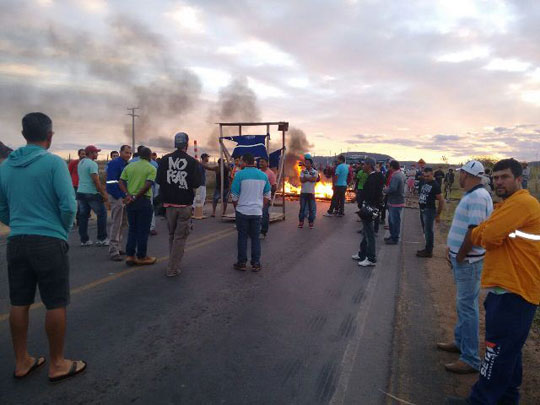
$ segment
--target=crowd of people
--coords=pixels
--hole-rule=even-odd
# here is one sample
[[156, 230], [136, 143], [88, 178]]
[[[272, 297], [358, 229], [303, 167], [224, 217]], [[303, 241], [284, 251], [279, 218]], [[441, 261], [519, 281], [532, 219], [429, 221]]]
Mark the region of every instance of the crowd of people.
[[[105, 187], [101, 182], [97, 160], [100, 150], [92, 144], [78, 151], [79, 159], [66, 165], [61, 158], [48, 152], [54, 136], [51, 118], [41, 113], [29, 113], [21, 121], [27, 145], [15, 150], [0, 167], [0, 221], [10, 227], [7, 250], [10, 297], [10, 324], [16, 361], [14, 377], [20, 380], [45, 364], [45, 357], [31, 357], [27, 348], [28, 313], [37, 286], [47, 311], [45, 324], [50, 346], [49, 381], [59, 382], [84, 372], [88, 363], [64, 359], [64, 342], [69, 289], [68, 233], [76, 223], [82, 248], [93, 244], [88, 235], [88, 221], [92, 210], [97, 218], [97, 246], [108, 246], [110, 259], [133, 265], [152, 265], [157, 259], [148, 255], [147, 246], [156, 212], [165, 213], [169, 235], [169, 258], [165, 273], [168, 278], [180, 275], [195, 197], [206, 200], [206, 170], [216, 172], [216, 185], [212, 201], [212, 217], [221, 199], [224, 215], [230, 197], [234, 206], [237, 234], [237, 259], [232, 268], [246, 272], [248, 260], [253, 273], [261, 271], [261, 241], [268, 232], [270, 201], [277, 187], [275, 175], [264, 157], [257, 161], [249, 152], [238, 158], [232, 168], [219, 160], [217, 166], [210, 165], [207, 153], [199, 161], [188, 154], [189, 136], [182, 131], [174, 135], [174, 151], [160, 158], [147, 147], [140, 145], [134, 157], [129, 145], [123, 145], [118, 152], [113, 152], [107, 165]], [[459, 183], [464, 193], [456, 208], [447, 241], [447, 257], [455, 279], [457, 320], [452, 341], [437, 344], [438, 349], [460, 355], [456, 361], [444, 365], [448, 371], [460, 374], [481, 373], [468, 399], [449, 398], [450, 403], [492, 404], [518, 402], [522, 374], [521, 353], [540, 300], [540, 203], [527, 190], [523, 166], [513, 158], [496, 162], [490, 174], [479, 161], [470, 161], [457, 170]], [[401, 236], [401, 219], [407, 192], [418, 196], [419, 220], [424, 234], [425, 246], [415, 254], [422, 258], [432, 258], [435, 241], [434, 224], [439, 222], [445, 205], [443, 187], [451, 188], [456, 176], [453, 170], [434, 169], [421, 160], [406, 170], [398, 161], [378, 162], [369, 157], [354, 166], [347, 164], [345, 156], [340, 155], [332, 172], [322, 171], [333, 178], [334, 192], [326, 217], [345, 217], [346, 190], [352, 185], [362, 226], [359, 250], [351, 257], [362, 267], [377, 266], [376, 236], [382, 224], [388, 229], [384, 244], [398, 246]], [[315, 225], [317, 208], [315, 185], [321, 178], [310, 154], [306, 152], [301, 163], [298, 228], [303, 228], [306, 217], [311, 230]], [[486, 353], [482, 362], [479, 352], [479, 320], [478, 297], [481, 288], [487, 288], [486, 309]], [[491, 192], [502, 200], [494, 209]], [[128, 231], [124, 251], [122, 238], [127, 225]], [[106, 201], [110, 206], [110, 218], [107, 217]], [[248, 240], [252, 246], [248, 258]]]

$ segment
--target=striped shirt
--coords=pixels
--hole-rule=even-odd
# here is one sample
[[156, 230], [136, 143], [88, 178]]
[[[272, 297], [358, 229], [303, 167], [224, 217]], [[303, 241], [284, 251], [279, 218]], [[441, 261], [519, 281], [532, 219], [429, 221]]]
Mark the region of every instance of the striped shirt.
[[[448, 236], [447, 243], [452, 257], [456, 256], [464, 240], [469, 225], [478, 225], [489, 217], [493, 209], [493, 203], [490, 194], [480, 184], [465, 194], [460, 201], [456, 209], [450, 230]], [[467, 260], [472, 263], [482, 260], [485, 254], [485, 249], [479, 246], [474, 246], [467, 256]]]
[[262, 216], [263, 202], [264, 198], [271, 199], [271, 187], [267, 175], [261, 171], [254, 167], [246, 167], [242, 170], [237, 172], [232, 183], [231, 190], [232, 200], [237, 202], [236, 210], [242, 214], [247, 215], [255, 215]]

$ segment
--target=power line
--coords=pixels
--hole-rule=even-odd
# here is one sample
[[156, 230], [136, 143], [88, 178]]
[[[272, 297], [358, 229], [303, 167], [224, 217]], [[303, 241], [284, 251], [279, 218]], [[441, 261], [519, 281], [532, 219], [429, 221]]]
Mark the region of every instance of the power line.
[[136, 114], [135, 115], [135, 110], [137, 110], [140, 108], [138, 107], [131, 107], [126, 109], [131, 112], [126, 115], [133, 117], [132, 118], [132, 151], [134, 154], [135, 150], [135, 118], [140, 116]]

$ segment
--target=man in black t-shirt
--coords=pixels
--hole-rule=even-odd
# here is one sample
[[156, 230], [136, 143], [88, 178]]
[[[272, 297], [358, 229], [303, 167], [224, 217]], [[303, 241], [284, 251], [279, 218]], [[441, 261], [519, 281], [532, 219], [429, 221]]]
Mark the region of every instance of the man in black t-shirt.
[[[426, 244], [425, 249], [417, 251], [416, 257], [432, 257], [432, 253], [434, 244], [434, 222], [440, 222], [440, 215], [444, 207], [444, 200], [441, 193], [441, 188], [438, 182], [434, 180], [433, 168], [427, 167], [423, 171], [423, 181], [419, 193], [419, 197], [420, 217], [425, 237]], [[438, 205], [436, 206], [436, 200], [438, 201]]]

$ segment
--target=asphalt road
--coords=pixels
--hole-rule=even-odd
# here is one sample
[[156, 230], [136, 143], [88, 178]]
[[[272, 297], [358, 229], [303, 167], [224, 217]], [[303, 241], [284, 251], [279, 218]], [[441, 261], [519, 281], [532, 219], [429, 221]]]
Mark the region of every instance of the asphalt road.
[[[385, 404], [392, 362], [391, 354], [400, 254], [399, 246], [381, 246], [383, 231], [378, 235], [379, 263], [374, 269], [360, 268], [350, 256], [357, 251], [360, 238], [353, 204], [348, 204], [345, 218], [322, 218], [328, 204], [318, 202], [318, 216], [315, 229], [297, 229], [297, 203], [288, 203], [287, 220], [272, 224], [267, 240], [262, 241], [262, 272], [235, 272], [232, 267], [236, 254], [236, 232], [232, 223], [213, 218], [194, 222], [195, 228], [189, 238], [181, 276], [173, 279], [164, 277], [167, 248], [166, 223], [157, 219], [159, 235], [150, 238], [149, 253], [161, 259], [155, 266], [128, 268], [124, 264], [109, 261], [106, 248], [80, 248], [75, 232], [70, 237], [71, 282], [72, 296], [69, 308], [66, 357], [87, 360], [89, 367], [84, 375], [54, 386], [48, 385], [46, 367], [24, 381], [12, 380], [13, 360], [7, 315], [9, 309], [5, 246], [0, 250], [0, 404], [50, 404], [65, 403], [144, 404]], [[43, 329], [44, 309], [39, 303], [31, 311], [29, 346], [32, 355], [47, 355], [47, 340]]]

